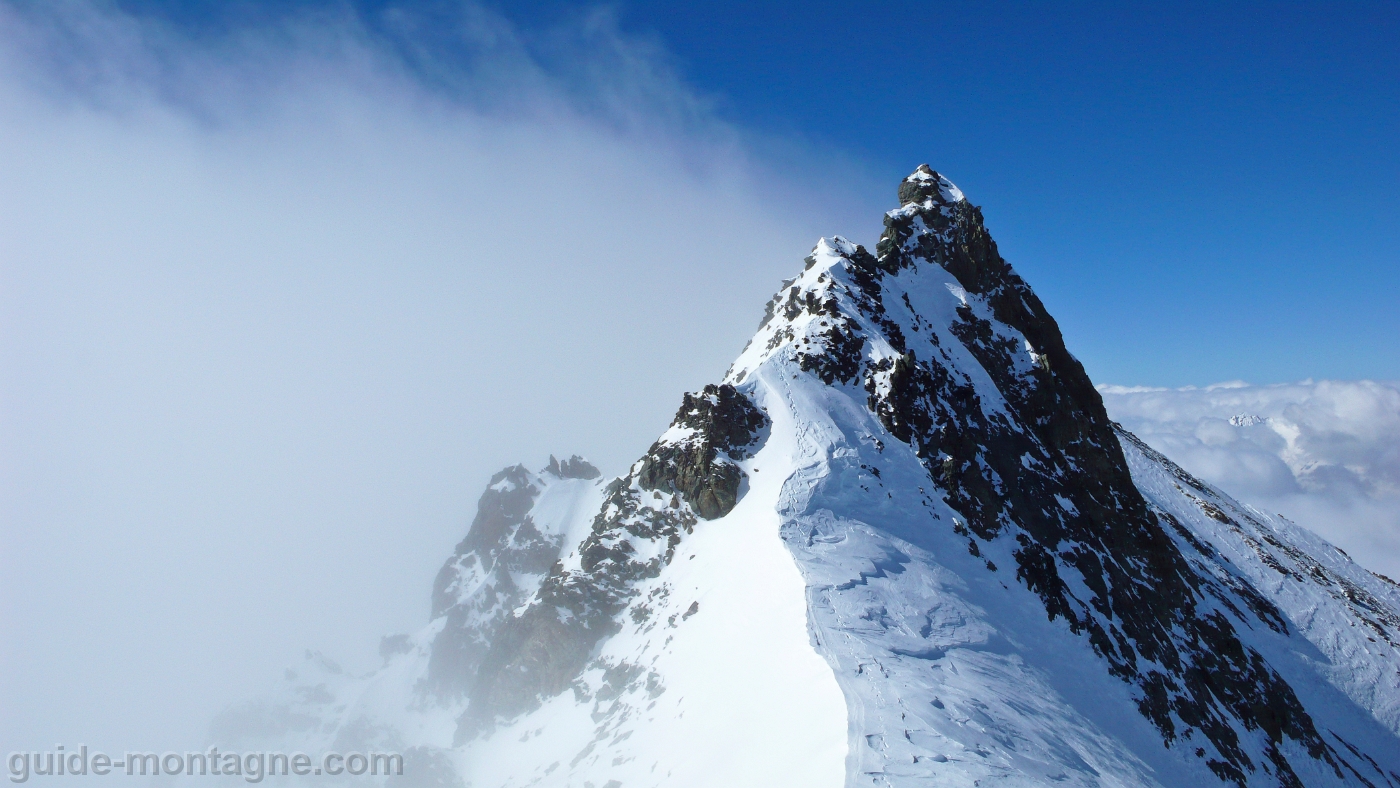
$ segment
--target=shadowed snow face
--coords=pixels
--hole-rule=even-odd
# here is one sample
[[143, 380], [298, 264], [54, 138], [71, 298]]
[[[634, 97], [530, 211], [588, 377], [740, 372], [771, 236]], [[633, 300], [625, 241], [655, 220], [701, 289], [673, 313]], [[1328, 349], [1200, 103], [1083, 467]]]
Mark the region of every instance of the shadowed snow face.
[[1400, 576], [1400, 385], [1376, 382], [1307, 381], [1262, 387], [1230, 382], [1206, 388], [1158, 389], [1100, 386], [1110, 416], [1193, 473], [1262, 509], [1282, 514], [1315, 531], [1347, 550], [1362, 565], [1392, 577]]

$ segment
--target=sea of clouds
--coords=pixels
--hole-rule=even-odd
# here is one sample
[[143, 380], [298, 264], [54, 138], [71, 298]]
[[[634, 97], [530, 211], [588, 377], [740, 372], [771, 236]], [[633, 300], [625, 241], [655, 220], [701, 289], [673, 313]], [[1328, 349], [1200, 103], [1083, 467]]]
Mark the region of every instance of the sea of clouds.
[[1370, 570], [1400, 579], [1400, 384], [1390, 382], [1308, 380], [1289, 384], [1251, 385], [1239, 382], [1173, 389], [1104, 385], [1099, 388], [1110, 416], [1195, 475], [1218, 486], [1241, 501], [1288, 518], [1325, 536]]

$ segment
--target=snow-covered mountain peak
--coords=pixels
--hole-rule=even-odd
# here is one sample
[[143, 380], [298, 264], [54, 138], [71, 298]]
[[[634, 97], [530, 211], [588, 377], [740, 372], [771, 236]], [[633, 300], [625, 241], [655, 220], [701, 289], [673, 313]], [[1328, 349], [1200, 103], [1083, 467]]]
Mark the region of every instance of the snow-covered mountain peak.
[[818, 264], [825, 263], [823, 267], [827, 267], [853, 255], [857, 254], [860, 247], [841, 236], [833, 236], [820, 238], [811, 255], [818, 258]]
[[[917, 200], [885, 215], [885, 228], [874, 253], [840, 236], [819, 239], [798, 276], [786, 282], [768, 303], [760, 328], [731, 369], [726, 380], [740, 384], [762, 361], [777, 355], [791, 357], [803, 371], [815, 371], [824, 383], [855, 382], [864, 355], [875, 364], [894, 364], [898, 358], [932, 359], [951, 350], [959, 356], [941, 365], [960, 377], [987, 382], [981, 401], [987, 412], [999, 411], [1001, 398], [989, 380], [1008, 370], [1023, 378], [1033, 368], [1051, 369], [1085, 401], [1097, 401], [1078, 362], [1065, 351], [1059, 330], [1036, 296], [1001, 257], [983, 224], [981, 211], [944, 177], [923, 165], [900, 185], [901, 200]], [[968, 331], [979, 335], [966, 351], [958, 351], [971, 336]]]
[[[924, 165], [906, 179], [874, 253], [839, 236], [823, 238], [768, 303], [762, 324], [721, 383], [684, 396], [671, 424], [624, 476], [606, 482], [578, 457], [533, 473], [518, 465], [492, 477], [470, 531], [438, 576], [430, 627], [395, 644], [378, 681], [413, 687], [411, 695], [373, 694], [413, 711], [394, 730], [430, 730], [431, 758], [484, 786], [1034, 785], [1123, 786], [1400, 785], [1400, 592], [1294, 528], [1241, 506], [1153, 452], [1109, 420], [1099, 394], [1035, 294], [1000, 255], [977, 209], [945, 178]], [[325, 732], [366, 731], [336, 690]]]
[[[1180, 522], [1143, 497], [1097, 391], [1034, 292], [1000, 256], [978, 209], [933, 170], [922, 168], [900, 185], [901, 208], [888, 213], [875, 254], [838, 237], [819, 241], [801, 273], [773, 297], [758, 332], [726, 378], [772, 410], [788, 409], [807, 435], [827, 435], [809, 450], [822, 460], [817, 482], [793, 502], [791, 524], [801, 536], [790, 544], [808, 576], [855, 571], [856, 587], [836, 580], [811, 610], [827, 644], [844, 631], [862, 657], [829, 652], [834, 664], [869, 658], [882, 665], [882, 678], [841, 679], [850, 705], [881, 745], [851, 749], [865, 773], [888, 774], [901, 757], [921, 763], [921, 747], [891, 746], [890, 737], [913, 713], [906, 703], [894, 711], [883, 699], [890, 683], [918, 682], [931, 657], [909, 660], [909, 654], [945, 655], [947, 646], [910, 646], [907, 633], [924, 625], [894, 610], [918, 611], [929, 602], [883, 554], [945, 556], [931, 561], [976, 584], [977, 571], [956, 569], [947, 551], [959, 539], [984, 573], [1011, 567], [1019, 589], [1035, 599], [1044, 616], [1087, 638], [1106, 675], [1121, 681], [1163, 744], [1192, 754], [1205, 775], [1241, 786], [1276, 779], [1282, 784], [1343, 779], [1355, 741], [1333, 727], [1330, 741], [1279, 667], [1263, 656], [1253, 631], [1287, 632], [1281, 614], [1231, 568], [1201, 573], [1177, 542]], [[871, 568], [855, 570], [821, 543], [871, 541]], [[1384, 715], [1345, 722], [1355, 737]], [[919, 724], [943, 730], [941, 718], [921, 707]], [[948, 770], [899, 767], [899, 773], [932, 777]], [[861, 618], [874, 604], [882, 611], [878, 626]], [[900, 504], [911, 499], [927, 508], [924, 517]], [[1000, 681], [1031, 680], [1008, 667]], [[1068, 767], [1057, 779], [1079, 780]], [[1140, 774], [1124, 780], [1150, 785]]]

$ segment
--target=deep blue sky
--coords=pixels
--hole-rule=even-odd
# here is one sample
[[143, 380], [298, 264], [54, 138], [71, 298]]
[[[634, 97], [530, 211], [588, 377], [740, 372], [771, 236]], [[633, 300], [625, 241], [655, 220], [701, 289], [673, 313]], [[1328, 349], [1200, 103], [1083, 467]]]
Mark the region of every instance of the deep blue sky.
[[[804, 149], [847, 157], [862, 176], [828, 183], [871, 206], [891, 206], [895, 181], [922, 161], [949, 175], [981, 206], [1004, 254], [1042, 295], [1096, 381], [1181, 386], [1237, 378], [1262, 383], [1313, 377], [1400, 379], [1400, 1], [1311, 4], [879, 3], [627, 3], [611, 5], [622, 32], [655, 41], [687, 84], [779, 167], [802, 168]], [[206, 33], [273, 21], [289, 4], [249, 2], [223, 5], [213, 18], [207, 2], [121, 2], [121, 7]], [[597, 6], [537, 0], [489, 4], [517, 24], [545, 62], [558, 50], [552, 33]], [[362, 2], [351, 6], [371, 29], [381, 25], [389, 8], [442, 16], [451, 4]], [[869, 242], [873, 226], [831, 228]]]

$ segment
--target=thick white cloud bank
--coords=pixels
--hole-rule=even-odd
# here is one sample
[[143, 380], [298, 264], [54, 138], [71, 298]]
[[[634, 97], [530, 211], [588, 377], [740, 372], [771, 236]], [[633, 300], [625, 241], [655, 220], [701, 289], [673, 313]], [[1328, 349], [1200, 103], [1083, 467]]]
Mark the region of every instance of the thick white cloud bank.
[[[361, 669], [374, 666], [379, 636], [418, 629], [426, 620], [432, 576], [463, 534], [489, 474], [518, 460], [542, 468], [550, 453], [586, 453], [608, 473], [622, 470], [665, 428], [683, 393], [719, 379], [759, 319], [763, 302], [822, 234], [849, 228], [814, 189], [763, 166], [669, 71], [653, 45], [619, 36], [602, 16], [582, 18], [558, 32], [553, 66], [542, 65], [503, 21], [467, 4], [444, 26], [396, 16], [373, 32], [352, 18], [324, 17], [198, 40], [95, 4], [0, 4], [0, 709], [0, 750], [76, 746], [174, 751], [201, 744], [207, 719], [226, 705], [258, 696], [308, 647]], [[448, 65], [429, 45], [466, 53]]]
[[1221, 488], [1243, 502], [1286, 517], [1323, 535], [1368, 569], [1400, 579], [1400, 384], [1368, 381], [1310, 381], [1266, 386], [1228, 383], [1202, 388], [1164, 389], [1100, 385], [1109, 415], [1192, 473]]

